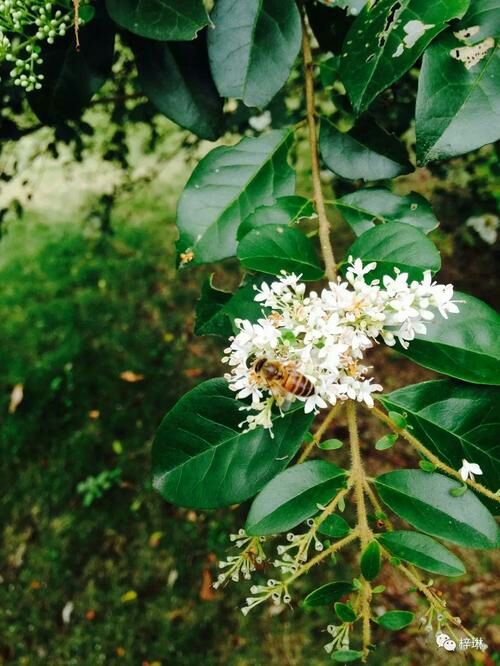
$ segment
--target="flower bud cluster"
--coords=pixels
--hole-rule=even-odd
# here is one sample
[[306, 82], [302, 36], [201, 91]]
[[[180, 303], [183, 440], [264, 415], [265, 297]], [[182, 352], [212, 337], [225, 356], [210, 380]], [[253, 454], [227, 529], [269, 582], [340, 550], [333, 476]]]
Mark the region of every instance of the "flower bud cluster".
[[13, 83], [29, 92], [42, 88], [43, 75], [37, 71], [43, 61], [41, 55], [41, 47], [43, 43], [53, 44], [57, 36], [64, 36], [73, 20], [72, 11], [69, 7], [58, 0], [0, 0], [0, 63], [4, 61], [11, 64], [10, 77]]
[[244, 530], [240, 529], [237, 534], [231, 534], [230, 539], [241, 552], [236, 555], [230, 555], [226, 559], [219, 562], [219, 568], [224, 569], [218, 576], [216, 581], [213, 584], [213, 588], [217, 589], [222, 585], [230, 581], [239, 582], [241, 576], [244, 580], [250, 580], [253, 573], [258, 565], [262, 564], [266, 558], [262, 545], [266, 537], [251, 537], [247, 536]]
[[[246, 320], [236, 320], [239, 331], [231, 340], [223, 359], [232, 368], [225, 378], [239, 399], [250, 398], [249, 415], [242, 425], [251, 430], [260, 425], [272, 430], [272, 407], [276, 402], [280, 407], [284, 402], [303, 401], [306, 414], [333, 405], [340, 400], [353, 399], [373, 407], [373, 392], [383, 389], [366, 376], [368, 369], [363, 363], [365, 352], [381, 340], [392, 346], [398, 341], [405, 349], [417, 335], [425, 335], [427, 323], [433, 320], [437, 313], [444, 317], [459, 311], [453, 298], [453, 286], [433, 283], [430, 271], [425, 272], [422, 280], [410, 280], [408, 274], [394, 269], [394, 276], [385, 275], [381, 281], [377, 279], [368, 280], [366, 276], [377, 267], [375, 263], [363, 264], [359, 258], [354, 261], [350, 258], [344, 281], [340, 278], [318, 293], [313, 291], [306, 294], [305, 285], [296, 274], [284, 275], [269, 285], [265, 281], [257, 290], [255, 300], [267, 309], [256, 324]], [[271, 382], [254, 368], [256, 359], [267, 359], [278, 363], [283, 368], [281, 382]], [[303, 397], [287, 390], [282, 376], [303, 377], [312, 384], [313, 390]]]

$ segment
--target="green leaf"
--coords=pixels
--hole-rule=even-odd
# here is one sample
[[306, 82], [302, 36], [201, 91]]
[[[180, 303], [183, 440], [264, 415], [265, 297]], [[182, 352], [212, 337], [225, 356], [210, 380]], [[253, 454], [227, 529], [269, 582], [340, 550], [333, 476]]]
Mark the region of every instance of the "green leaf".
[[425, 335], [417, 334], [407, 350], [398, 345], [398, 351], [424, 367], [468, 382], [492, 385], [500, 385], [500, 337], [498, 333], [500, 324], [500, 316], [491, 308], [483, 302], [467, 294], [455, 292], [453, 299], [457, 301], [460, 312], [445, 319], [437, 313], [433, 321], [426, 324], [427, 331]]
[[363, 657], [363, 652], [354, 650], [347, 649], [349, 650], [341, 650], [337, 651], [332, 654], [332, 660], [338, 662], [343, 663], [355, 661]]
[[247, 319], [255, 322], [267, 309], [254, 300], [256, 293], [254, 287], [263, 283], [264, 279], [261, 275], [248, 281], [233, 294], [219, 290], [213, 287], [212, 281], [213, 275], [203, 283], [199, 301], [196, 306], [196, 317], [194, 331], [196, 335], [215, 335], [225, 338], [237, 333], [239, 329], [234, 324], [235, 319]]
[[209, 33], [209, 53], [212, 72], [221, 96], [242, 99], [245, 105], [251, 107], [265, 107], [286, 82], [299, 50], [301, 41], [301, 27], [300, 16], [294, 0], [246, 0], [242, 3], [231, 0], [218, 0], [212, 15], [214, 27]]
[[223, 103], [213, 83], [209, 69], [205, 34], [193, 41], [180, 43], [173, 42], [168, 43], [136, 38], [131, 43], [136, 59], [140, 86], [154, 106], [167, 117], [182, 127], [191, 131], [200, 137], [209, 140], [215, 140], [223, 134], [224, 126], [222, 109]]
[[89, 103], [94, 95], [103, 85], [110, 74], [113, 61], [115, 31], [113, 25], [103, 10], [99, 10], [91, 22], [79, 28], [80, 49], [76, 51], [73, 33], [70, 29], [64, 37], [57, 37], [53, 45], [44, 45], [40, 54], [44, 61], [38, 72], [44, 76], [42, 89], [28, 93], [28, 100], [33, 111], [42, 122], [48, 124], [56, 124], [63, 120], [78, 118]]
[[399, 516], [421, 531], [469, 548], [493, 548], [497, 541], [497, 526], [493, 517], [476, 496], [472, 492], [456, 498], [450, 496], [449, 491], [457, 482], [437, 473], [431, 475], [419, 470], [397, 470], [379, 476], [375, 481], [380, 498]]
[[[468, 152], [500, 138], [500, 91], [496, 83], [500, 77], [500, 55], [493, 39], [499, 32], [498, 13], [500, 6], [497, 0], [474, 0], [461, 23], [446, 32], [427, 49], [424, 55], [419, 81], [416, 110], [417, 160], [420, 165], [433, 160], [447, 158]], [[460, 38], [460, 32], [471, 27], [478, 29], [470, 38]], [[474, 51], [478, 51], [477, 62], [456, 59], [474, 55]]]
[[277, 198], [294, 193], [296, 176], [286, 160], [292, 137], [290, 130], [275, 130], [262, 135], [257, 138], [245, 138], [233, 146], [221, 146], [214, 149], [201, 160], [193, 172], [181, 196], [178, 207], [177, 223], [180, 234], [178, 249], [180, 253], [191, 250], [195, 256], [189, 265], [218, 261], [236, 254], [236, 236], [238, 227], [245, 218], [259, 206], [272, 204]]
[[460, 497], [467, 491], [468, 487], [465, 483], [457, 487], [450, 489], [450, 494], [455, 497]]
[[271, 224], [253, 230], [244, 236], [238, 246], [237, 255], [241, 263], [245, 268], [275, 275], [279, 275], [282, 271], [301, 274], [303, 280], [319, 280], [323, 275], [324, 271], [321, 266], [313, 244], [299, 229]]
[[334, 605], [335, 612], [338, 617], [344, 622], [353, 623], [356, 619], [356, 615], [351, 606], [348, 604], [340, 602], [336, 602]]
[[333, 438], [320, 442], [318, 445], [319, 448], [323, 450], [336, 450], [342, 448], [343, 444], [342, 440], [337, 439]]
[[411, 624], [414, 618], [414, 613], [407, 611], [389, 611], [381, 615], [377, 620], [378, 624], [384, 628], [389, 630], [398, 631]]
[[278, 414], [274, 417], [273, 439], [267, 429], [259, 428], [244, 433], [238, 424], [242, 421], [241, 408], [246, 404], [234, 398], [234, 394], [223, 379], [214, 379], [202, 383], [182, 397], [167, 414], [160, 425], [153, 444], [153, 486], [168, 501], [180, 506], [196, 508], [215, 508], [240, 502], [252, 496], [287, 466], [297, 451], [312, 420], [310, 415], [305, 415], [302, 409], [291, 410], [282, 417]]
[[347, 257], [361, 258], [365, 264], [372, 261], [377, 262], [377, 268], [368, 274], [368, 279], [380, 278], [386, 275], [395, 276], [394, 271], [395, 266], [414, 279], [421, 279], [425, 270], [430, 270], [433, 274], [440, 269], [441, 262], [439, 253], [435, 246], [424, 233], [417, 228], [404, 224], [394, 222], [390, 224], [375, 227], [363, 233], [353, 244], [346, 253]]
[[356, 127], [345, 133], [336, 128], [328, 119], [323, 117], [321, 121], [319, 145], [322, 157], [327, 167], [334, 173], [346, 179], [353, 180], [362, 179], [370, 181], [393, 178], [399, 175], [411, 172], [413, 168], [409, 162], [405, 149], [394, 137], [372, 122], [364, 121], [358, 123]]
[[345, 482], [345, 471], [333, 464], [320, 460], [313, 460], [293, 467], [281, 473], [270, 481], [254, 500], [247, 518], [245, 529], [248, 535], [263, 535], [280, 533], [291, 529], [311, 516], [318, 511], [318, 504], [327, 504]]
[[498, 489], [500, 474], [500, 412], [498, 408], [500, 401], [500, 388], [469, 385], [447, 380], [437, 380], [412, 385], [378, 397], [386, 409], [400, 409], [406, 411], [408, 423], [412, 426], [412, 434], [445, 463], [457, 470], [462, 466], [462, 459], [479, 464], [483, 472], [480, 481], [494, 492]]
[[361, 556], [360, 565], [361, 571], [365, 579], [371, 581], [379, 574], [381, 566], [381, 554], [380, 547], [377, 541], [373, 540], [365, 548]]
[[341, 58], [341, 76], [355, 111], [359, 113], [365, 110], [379, 93], [396, 81], [411, 67], [433, 38], [443, 30], [450, 19], [462, 17], [468, 8], [469, 0], [448, 0], [444, 2], [430, 2], [426, 0], [380, 0], [367, 4], [354, 22], [346, 37]]
[[437, 469], [435, 464], [434, 464], [427, 460], [420, 460], [419, 462], [419, 466], [423, 471], [428, 473], [432, 473]]
[[400, 530], [378, 535], [379, 542], [394, 556], [427, 571], [434, 573], [451, 577], [463, 575], [466, 571], [463, 563], [449, 550], [429, 536], [412, 531]]
[[398, 411], [392, 411], [391, 409], [388, 413], [389, 418], [395, 426], [401, 429], [405, 429], [407, 426], [407, 421], [405, 417]]
[[320, 63], [320, 78], [322, 86], [326, 88], [334, 85], [338, 77], [339, 60], [338, 56], [333, 56]]
[[435, 229], [439, 225], [430, 205], [424, 197], [413, 192], [405, 196], [399, 196], [383, 188], [375, 188], [371, 189], [361, 189], [336, 200], [335, 204], [356, 235], [359, 236], [372, 227], [386, 223], [397, 222], [411, 225], [418, 228], [426, 234]]
[[335, 581], [337, 582], [328, 583], [316, 589], [305, 597], [303, 604], [306, 607], [316, 607], [328, 605], [338, 601], [343, 597], [353, 591], [353, 584], [347, 581]]
[[181, 41], [194, 39], [200, 29], [209, 24], [209, 19], [202, 0], [144, 0], [106, 0], [106, 7], [110, 16], [117, 24], [135, 34], [151, 39], [166, 41]]
[[332, 538], [341, 538], [347, 535], [351, 529], [348, 523], [340, 516], [334, 514], [329, 516], [322, 522], [318, 528], [319, 533]]
[[317, 216], [312, 202], [304, 197], [294, 196], [279, 197], [271, 206], [260, 206], [243, 221], [238, 230], [237, 236], [239, 240], [250, 231], [256, 228], [270, 224], [287, 225], [292, 224], [303, 218], [312, 218]]
[[393, 447], [398, 438], [398, 434], [389, 434], [384, 436], [377, 441], [375, 445], [375, 449], [380, 451], [389, 449]]

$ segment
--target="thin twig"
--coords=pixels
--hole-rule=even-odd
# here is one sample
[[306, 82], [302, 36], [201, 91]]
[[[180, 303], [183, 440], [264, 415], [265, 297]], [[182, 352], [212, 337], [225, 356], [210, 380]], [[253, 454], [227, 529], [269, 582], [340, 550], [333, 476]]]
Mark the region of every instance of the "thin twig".
[[325, 267], [326, 276], [330, 280], [335, 280], [337, 275], [335, 258], [330, 238], [330, 224], [326, 212], [323, 194], [321, 187], [320, 170], [318, 150], [314, 90], [313, 62], [308, 29], [304, 7], [302, 7], [302, 48], [304, 68], [306, 105], [311, 160], [312, 180], [315, 206], [318, 216], [320, 245]]
[[[390, 427], [396, 433], [402, 437], [439, 469], [463, 483], [464, 482], [459, 472], [444, 463], [422, 443], [408, 431], [395, 425], [389, 417], [381, 410], [376, 407], [369, 409], [378, 419]], [[468, 478], [465, 482], [468, 486], [492, 500], [500, 503], [500, 497], [479, 483]]]

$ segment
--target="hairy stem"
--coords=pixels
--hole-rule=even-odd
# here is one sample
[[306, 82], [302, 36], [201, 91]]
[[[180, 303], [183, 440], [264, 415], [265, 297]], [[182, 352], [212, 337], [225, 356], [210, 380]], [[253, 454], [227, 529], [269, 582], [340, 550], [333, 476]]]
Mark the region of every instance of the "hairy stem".
[[[357, 522], [362, 552], [366, 548], [373, 535], [368, 523], [364, 492], [367, 484], [361, 455], [359, 438], [356, 415], [356, 407], [354, 401], [347, 401], [347, 417], [350, 440], [351, 454], [351, 476], [354, 489], [357, 513]], [[363, 630], [363, 662], [367, 659], [371, 639], [370, 614], [371, 587], [369, 582], [363, 579], [363, 586], [361, 592], [361, 610]]]
[[312, 440], [306, 447], [298, 459], [297, 464], [304, 462], [310, 455], [314, 449], [316, 445], [320, 442], [323, 435], [326, 431], [332, 422], [335, 417], [337, 416], [340, 409], [340, 403], [331, 408], [327, 415], [313, 436]]
[[[371, 411], [378, 419], [390, 427], [396, 433], [402, 437], [439, 469], [463, 483], [464, 482], [459, 472], [444, 463], [413, 435], [405, 429], [400, 428], [394, 424], [390, 418], [381, 410], [374, 406]], [[479, 483], [468, 478], [465, 482], [468, 486], [492, 500], [500, 503], [500, 497]]]
[[306, 109], [311, 159], [312, 181], [315, 206], [318, 216], [320, 245], [325, 267], [326, 276], [330, 280], [335, 280], [337, 272], [335, 259], [330, 237], [330, 224], [326, 212], [325, 204], [321, 186], [318, 149], [314, 91], [314, 80], [313, 63], [308, 28], [306, 20], [304, 7], [302, 7], [302, 47], [305, 83]]

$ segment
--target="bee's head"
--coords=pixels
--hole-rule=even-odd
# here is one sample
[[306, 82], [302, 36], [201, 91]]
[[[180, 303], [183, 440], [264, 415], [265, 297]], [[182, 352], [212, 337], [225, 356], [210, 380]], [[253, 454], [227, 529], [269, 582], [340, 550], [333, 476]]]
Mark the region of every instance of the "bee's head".
[[253, 365], [255, 372], [259, 373], [262, 369], [267, 360], [265, 357], [260, 357], [255, 360]]

